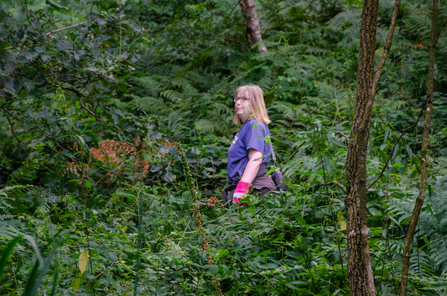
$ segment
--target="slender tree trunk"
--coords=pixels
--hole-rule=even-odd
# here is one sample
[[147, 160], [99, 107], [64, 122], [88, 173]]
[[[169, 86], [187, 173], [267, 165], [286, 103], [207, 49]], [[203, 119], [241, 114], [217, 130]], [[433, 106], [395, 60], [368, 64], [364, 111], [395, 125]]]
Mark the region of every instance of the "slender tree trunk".
[[380, 61], [373, 81], [372, 92], [372, 98], [376, 97], [375, 96], [381, 74], [386, 60], [391, 47], [395, 28], [399, 9], [400, 7], [400, 0], [396, 0], [394, 5], [392, 17], [388, 34], [386, 42], [384, 46], [384, 50]]
[[[240, 0], [239, 2], [242, 10], [245, 21], [246, 31], [246, 36], [248, 44], [251, 46], [262, 40], [262, 36], [260, 26], [260, 20], [259, 15], [255, 7], [253, 0]], [[256, 48], [261, 52], [268, 51], [264, 45], [260, 45]]]
[[367, 174], [366, 165], [367, 147], [369, 136], [371, 114], [373, 103], [372, 88], [374, 76], [374, 61], [377, 21], [378, 0], [364, 0], [363, 5], [362, 18], [360, 34], [360, 41], [358, 75], [358, 85], [356, 97], [355, 114], [350, 138], [348, 146], [348, 154], [345, 167], [346, 173], [347, 194], [345, 199], [348, 237], [348, 265], [347, 269], [350, 291], [350, 295], [375, 295], [375, 291], [368, 244], [368, 232], [366, 206], [367, 202], [366, 189], [366, 180]]
[[427, 91], [426, 114], [422, 138], [421, 157], [421, 180], [419, 194], [415, 204], [411, 221], [409, 227], [403, 254], [401, 282], [400, 289], [400, 296], [407, 296], [408, 274], [410, 264], [411, 244], [413, 242], [415, 231], [420, 213], [423, 204], [426, 187], [427, 172], [428, 142], [430, 131], [430, 122], [431, 118], [433, 97], [434, 79], [434, 57], [437, 38], [436, 30], [437, 32], [438, 10], [438, 0], [433, 0], [432, 26], [431, 31], [431, 38], [429, 46], [429, 59], [428, 72]]

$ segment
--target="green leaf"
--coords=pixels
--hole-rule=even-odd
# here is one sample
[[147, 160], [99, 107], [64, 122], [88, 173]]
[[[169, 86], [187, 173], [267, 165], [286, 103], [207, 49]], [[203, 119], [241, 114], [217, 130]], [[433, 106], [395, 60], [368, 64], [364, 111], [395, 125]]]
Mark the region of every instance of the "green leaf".
[[74, 212], [70, 212], [61, 216], [60, 215], [60, 219], [64, 219], [65, 218], [70, 217], [79, 213], [84, 213], [84, 211], [72, 211]]
[[22, 236], [18, 236], [14, 238], [7, 244], [6, 248], [2, 251], [2, 256], [0, 260], [0, 278], [2, 278], [2, 274], [6, 264], [8, 258], [12, 252], [17, 243], [22, 239]]
[[301, 225], [307, 225], [306, 221], [300, 216], [298, 214], [296, 217], [297, 222]]
[[78, 182], [82, 180], [83, 179], [72, 179], [67, 182]]
[[216, 265], [205, 265], [204, 268], [207, 268], [210, 272], [211, 273], [214, 275], [217, 275], [219, 271], [219, 267]]
[[379, 150], [379, 154], [381, 155], [383, 163], [384, 162], [385, 163], [387, 161], [388, 157], [382, 150]]
[[348, 145], [346, 145], [343, 143], [331, 137], [327, 137], [328, 140], [332, 143], [336, 145], [345, 149], [349, 148], [346, 146]]
[[402, 220], [400, 224], [402, 225], [410, 222], [412, 218], [412, 216], [410, 216]]
[[55, 8], [59, 9], [63, 9], [69, 11], [70, 9], [70, 8], [63, 6], [53, 2], [54, 1], [46, 0], [45, 3]]
[[271, 263], [263, 264], [258, 263], [256, 264], [259, 268], [264, 269], [273, 269], [277, 267], [279, 265], [275, 263]]
[[289, 284], [291, 284], [298, 285], [302, 285], [307, 283], [303, 281], [294, 281]]
[[408, 146], [406, 146], [406, 150], [409, 156], [410, 160], [411, 163], [412, 160], [412, 154], [413, 156], [412, 149]]
[[430, 248], [431, 250], [431, 245], [427, 237], [426, 237], [424, 234], [423, 239], [426, 244], [429, 250]]
[[399, 150], [399, 146], [398, 143], [393, 151], [392, 159], [394, 159], [396, 156]]
[[52, 290], [50, 294], [50, 296], [54, 296], [56, 289], [56, 287], [58, 276], [59, 265], [56, 257], [56, 267], [54, 271], [53, 277], [53, 281]]
[[72, 47], [69, 42], [65, 41], [59, 41], [54, 45], [56, 50], [59, 51], [63, 51], [70, 50]]
[[[24, 292], [23, 296], [33, 296], [37, 294], [37, 291], [43, 279], [46, 275], [50, 265], [53, 258], [57, 253], [57, 249], [60, 243], [59, 239], [54, 245], [50, 253], [47, 257], [42, 263], [42, 268], [37, 276], [37, 271], [39, 267], [39, 260], [36, 260], [36, 264], [35, 264], [32, 272], [28, 280], [27, 286]], [[57, 232], [49, 244], [42, 250], [42, 254], [46, 248], [58, 237], [63, 230], [59, 230], [61, 231]]]
[[331, 170], [330, 162], [328, 157], [325, 155], [324, 154], [323, 161], [324, 159], [324, 164], [327, 171], [330, 172]]
[[77, 276], [73, 283], [73, 294], [75, 295], [77, 290], [78, 290], [83, 281], [83, 277], [81, 276], [78, 277]]
[[270, 169], [269, 169], [267, 173], [265, 174], [268, 175], [269, 175], [277, 170], [277, 169], [278, 168], [274, 167]]
[[34, 284], [35, 284], [37, 275], [37, 273], [40, 263], [39, 265], [39, 260], [36, 260], [32, 270], [28, 278], [26, 286], [24, 291], [22, 295], [25, 296], [30, 296], [34, 295], [32, 292]]

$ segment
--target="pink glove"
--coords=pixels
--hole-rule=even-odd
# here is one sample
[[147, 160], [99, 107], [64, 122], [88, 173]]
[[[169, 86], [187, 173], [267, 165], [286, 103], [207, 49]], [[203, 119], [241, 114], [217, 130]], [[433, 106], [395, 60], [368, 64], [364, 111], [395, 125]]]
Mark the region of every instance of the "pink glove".
[[240, 181], [237, 186], [233, 195], [233, 201], [238, 204], [240, 204], [240, 202], [239, 202], [245, 195], [249, 190], [251, 186], [250, 184], [242, 181]]

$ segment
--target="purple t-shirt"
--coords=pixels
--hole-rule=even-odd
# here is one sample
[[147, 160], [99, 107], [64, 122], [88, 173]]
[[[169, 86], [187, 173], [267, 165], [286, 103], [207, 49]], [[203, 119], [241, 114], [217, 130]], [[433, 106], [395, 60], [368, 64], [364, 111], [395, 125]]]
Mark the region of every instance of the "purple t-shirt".
[[228, 181], [231, 185], [235, 180], [240, 178], [243, 174], [246, 166], [249, 160], [248, 157], [248, 149], [254, 149], [262, 153], [263, 155], [262, 163], [267, 163], [270, 161], [271, 147], [269, 130], [266, 124], [257, 120], [251, 120], [244, 123], [239, 131], [235, 136], [233, 141], [228, 151], [228, 162], [227, 166], [228, 170]]

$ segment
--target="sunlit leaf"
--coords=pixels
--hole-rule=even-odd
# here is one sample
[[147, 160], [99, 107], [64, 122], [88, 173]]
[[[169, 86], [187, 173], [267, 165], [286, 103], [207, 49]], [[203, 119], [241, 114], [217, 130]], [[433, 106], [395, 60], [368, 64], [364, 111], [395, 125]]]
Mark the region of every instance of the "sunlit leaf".
[[84, 250], [80, 253], [79, 260], [79, 270], [80, 268], [81, 275], [85, 272], [89, 259], [89, 255], [87, 251], [88, 250]]

